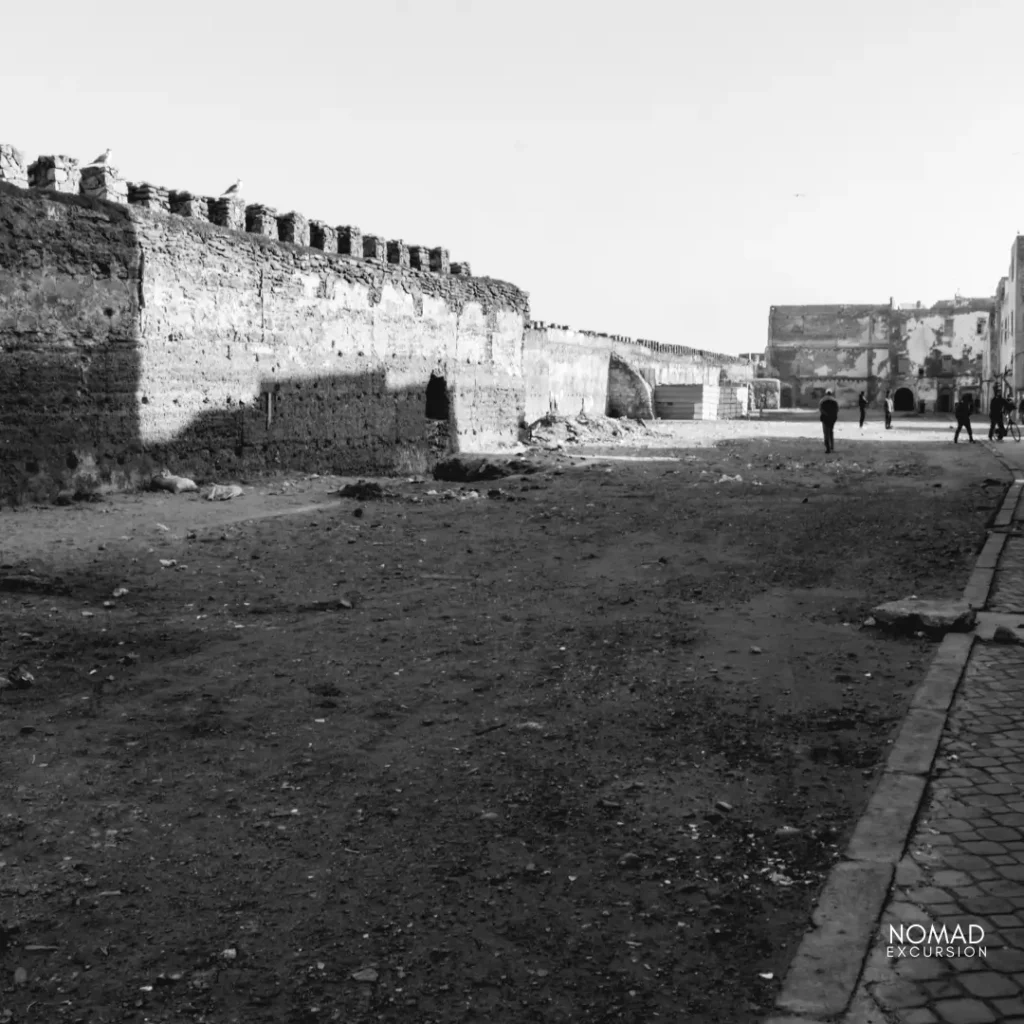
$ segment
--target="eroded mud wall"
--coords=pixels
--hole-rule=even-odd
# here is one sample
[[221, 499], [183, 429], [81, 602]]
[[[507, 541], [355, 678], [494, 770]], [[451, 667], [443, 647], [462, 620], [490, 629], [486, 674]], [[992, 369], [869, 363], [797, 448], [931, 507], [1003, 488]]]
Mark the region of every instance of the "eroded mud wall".
[[[211, 479], [269, 467], [366, 472], [421, 468], [446, 447], [472, 451], [515, 443], [524, 408], [523, 339], [529, 297], [510, 283], [468, 276], [466, 266], [427, 268], [430, 253], [419, 249], [415, 269], [405, 246], [367, 245], [365, 257], [310, 249], [308, 227], [295, 244], [261, 234], [256, 220], [244, 231], [143, 207], [0, 184], [0, 452], [4, 499], [53, 496], [57, 489], [129, 486], [161, 466]], [[433, 376], [444, 394], [443, 411], [428, 417], [427, 388]]]
[[76, 479], [90, 489], [101, 481], [113, 486], [128, 484], [141, 456], [137, 402], [141, 329], [140, 280], [141, 248], [131, 211], [114, 205], [62, 199], [50, 200], [0, 182], [0, 500], [45, 500]]
[[533, 321], [526, 333], [524, 367], [526, 382], [526, 419], [531, 422], [551, 410], [565, 416], [586, 413], [632, 415], [622, 409], [646, 409], [645, 416], [652, 415], [649, 394], [645, 402], [631, 375], [638, 374], [651, 389], [660, 384], [702, 384], [717, 385], [724, 380], [744, 383], [753, 377], [753, 368], [747, 359], [682, 346], [634, 339]]

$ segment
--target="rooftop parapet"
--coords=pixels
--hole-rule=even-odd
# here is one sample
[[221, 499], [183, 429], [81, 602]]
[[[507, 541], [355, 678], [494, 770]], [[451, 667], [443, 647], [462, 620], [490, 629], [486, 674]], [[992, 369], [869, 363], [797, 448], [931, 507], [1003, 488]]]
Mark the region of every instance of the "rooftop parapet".
[[28, 175], [30, 187], [41, 190], [53, 191], [68, 194], [79, 194], [81, 173], [78, 161], [74, 158], [62, 155], [41, 156], [28, 167]]
[[80, 183], [80, 194], [87, 197], [125, 205], [129, 202], [130, 186], [123, 180], [115, 169], [108, 166], [102, 165], [83, 168]]
[[23, 155], [18, 149], [10, 145], [0, 145], [0, 180], [22, 188], [29, 188], [28, 172]]

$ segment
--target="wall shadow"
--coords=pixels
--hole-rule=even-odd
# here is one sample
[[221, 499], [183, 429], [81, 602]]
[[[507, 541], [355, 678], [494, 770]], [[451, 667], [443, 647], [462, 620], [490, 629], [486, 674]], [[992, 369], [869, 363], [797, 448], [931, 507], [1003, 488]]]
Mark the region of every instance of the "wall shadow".
[[[435, 376], [424, 380], [422, 387], [388, 388], [384, 369], [361, 373], [297, 379], [268, 377], [261, 381], [258, 397], [202, 412], [168, 442], [148, 444], [145, 449], [151, 472], [165, 468], [200, 482], [213, 482], [282, 470], [340, 474], [422, 474], [430, 471], [438, 460], [456, 451], [456, 430], [451, 414], [455, 408], [446, 381]], [[437, 415], [442, 407], [448, 417]]]
[[65, 490], [87, 493], [105, 487], [130, 487], [142, 455], [137, 400], [140, 372], [142, 246], [127, 207], [79, 196], [48, 192], [42, 205], [39, 194], [0, 181], [0, 504], [49, 501]]

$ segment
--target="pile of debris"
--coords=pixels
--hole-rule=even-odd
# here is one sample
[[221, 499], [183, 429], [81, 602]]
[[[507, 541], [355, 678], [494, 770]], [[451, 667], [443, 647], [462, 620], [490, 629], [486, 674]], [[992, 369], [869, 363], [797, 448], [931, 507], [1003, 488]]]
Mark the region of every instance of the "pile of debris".
[[625, 439], [638, 434], [651, 434], [650, 429], [642, 419], [613, 418], [604, 416], [589, 416], [582, 412], [571, 418], [548, 413], [524, 429], [526, 443], [550, 450], [556, 450], [568, 445], [603, 444]]

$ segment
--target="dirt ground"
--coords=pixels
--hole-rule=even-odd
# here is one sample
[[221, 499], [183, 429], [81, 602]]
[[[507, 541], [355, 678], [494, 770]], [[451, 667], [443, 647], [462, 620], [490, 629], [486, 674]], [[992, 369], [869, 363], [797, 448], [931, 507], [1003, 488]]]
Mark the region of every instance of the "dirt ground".
[[964, 584], [1007, 480], [982, 446], [939, 444], [931, 436], [839, 439], [839, 453], [825, 460], [819, 441], [743, 427], [659, 435], [645, 448], [608, 447], [598, 459], [539, 453], [517, 475], [477, 484], [385, 480], [381, 498], [336, 498], [337, 478], [259, 480], [231, 503], [146, 494], [0, 516], [0, 670], [25, 665], [35, 683], [0, 692], [0, 1022], [214, 1022], [752, 1022], [769, 1008], [823, 880], [865, 804], [904, 709], [935, 648], [926, 637], [890, 637], [861, 625], [876, 602], [906, 596], [953, 596]]

